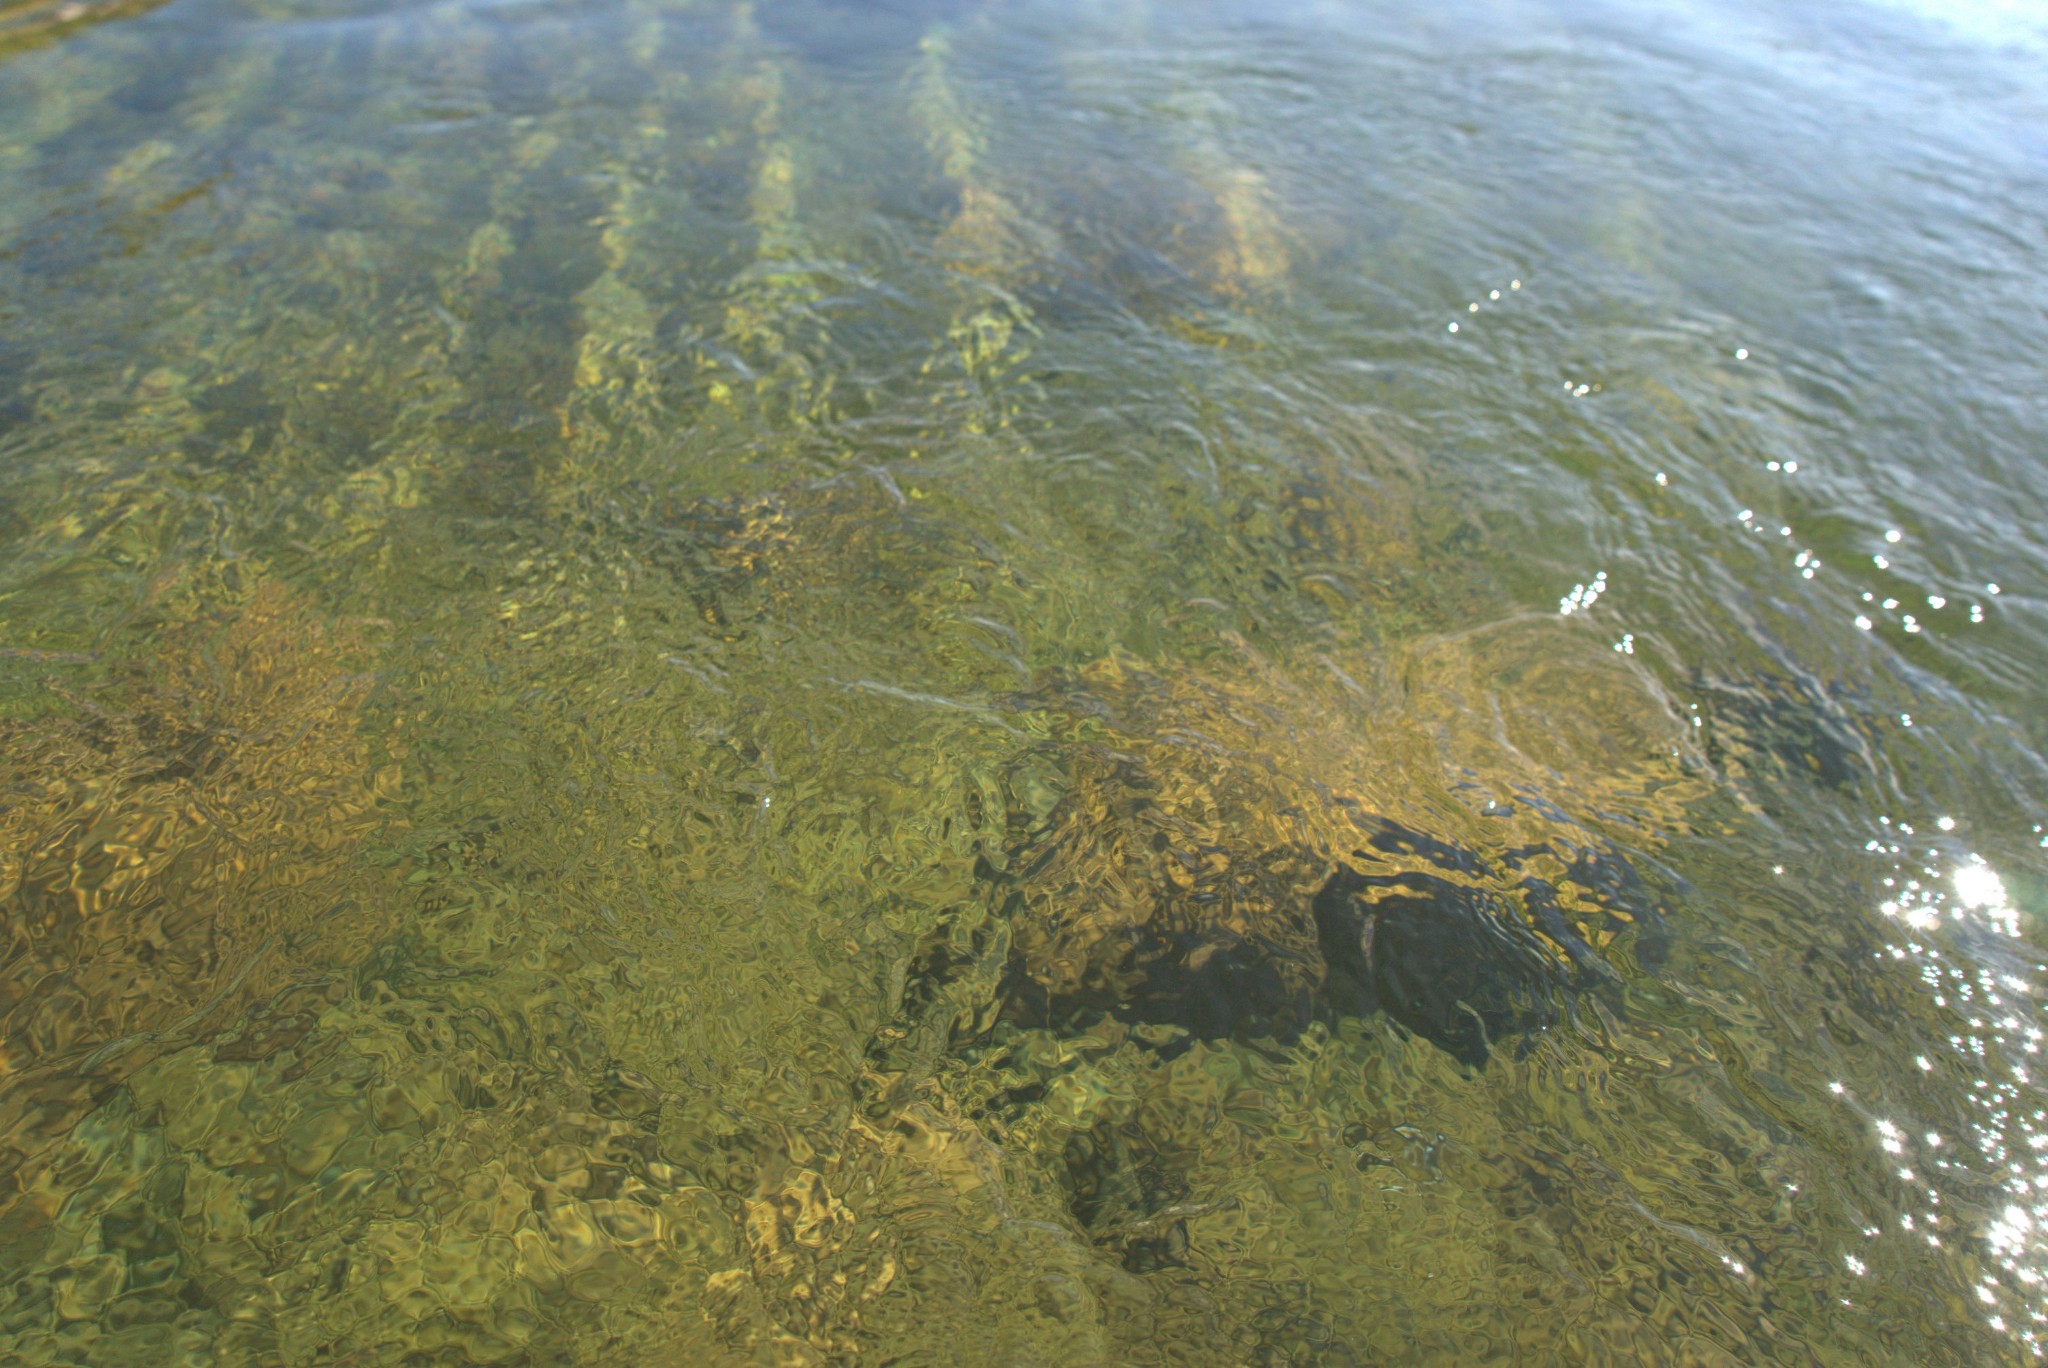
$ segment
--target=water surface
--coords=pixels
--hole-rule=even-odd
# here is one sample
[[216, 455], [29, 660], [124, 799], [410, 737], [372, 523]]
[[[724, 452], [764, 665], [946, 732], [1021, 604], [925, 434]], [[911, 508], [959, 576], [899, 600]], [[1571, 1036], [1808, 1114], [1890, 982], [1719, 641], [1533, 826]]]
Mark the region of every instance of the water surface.
[[2032, 1361], [2048, 1321], [2048, 1097], [2032, 1075], [2048, 1003], [2048, 542], [2048, 22], [2024, 4], [1441, 4], [627, 0], [172, 0], [158, 7], [16, 7], [0, 34], [0, 1354], [29, 1363], [1983, 1363]]

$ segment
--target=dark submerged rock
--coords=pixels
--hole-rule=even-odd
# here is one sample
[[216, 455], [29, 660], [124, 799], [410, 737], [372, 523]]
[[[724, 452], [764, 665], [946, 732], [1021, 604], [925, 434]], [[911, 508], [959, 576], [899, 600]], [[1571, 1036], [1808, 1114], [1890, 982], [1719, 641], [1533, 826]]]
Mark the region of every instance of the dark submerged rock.
[[[1283, 1050], [1312, 1030], [1380, 1016], [1474, 1070], [1566, 1019], [1583, 995], [1613, 993], [1626, 973], [1661, 962], [1668, 918], [1658, 890], [1678, 886], [1646, 853], [1623, 849], [1529, 786], [1472, 771], [1439, 788], [1418, 768], [1410, 797], [1388, 779], [1404, 758], [1323, 718], [1282, 685], [1255, 691], [1188, 675], [1167, 679], [1118, 664], [1006, 701], [1045, 738], [1013, 756], [968, 818], [980, 833], [976, 895], [958, 906], [917, 945], [888, 991], [897, 1011], [870, 1043], [868, 1108], [882, 1116], [946, 1070], [960, 1068], [971, 1113], [1001, 1134], [1044, 1135], [1039, 1112], [1064, 1074], [1118, 1056], [1113, 1068], [1170, 1077], [1169, 1061], [1204, 1042]], [[1078, 1228], [1131, 1272], [1149, 1273], [1184, 1262], [1189, 1214], [1210, 1208], [1190, 1178], [1200, 1149], [1173, 1097], [1063, 1093], [1056, 1171]], [[1432, 818], [1397, 820], [1375, 812], [1371, 793], [1408, 801]]]
[[1470, 1066], [1483, 1064], [1492, 1045], [1514, 1033], [1548, 1024], [1551, 991], [1567, 983], [1554, 961], [1521, 936], [1501, 933], [1511, 913], [1491, 895], [1430, 875], [1375, 880], [1344, 869], [1316, 898], [1313, 909], [1327, 964], [1321, 1003], [1334, 1015], [1366, 1016], [1379, 1010]]
[[[1085, 973], [1052, 975], [1041, 960], [1066, 953], [1055, 928], [1050, 939], [1011, 935], [992, 1011], [954, 1002], [951, 1036], [983, 1036], [999, 1020], [1076, 1035], [1104, 1019], [1168, 1030], [1144, 1035], [1170, 1054], [1198, 1040], [1236, 1039], [1291, 1044], [1312, 1023], [1381, 1013], [1470, 1066], [1481, 1066], [1495, 1047], [1553, 1024], [1576, 994], [1616, 984], [1619, 977], [1581, 928], [1604, 940], [1632, 927], [1638, 961], [1657, 961], [1667, 925], [1663, 906], [1626, 856], [1607, 843], [1515, 850], [1494, 857], [1374, 818], [1368, 845], [1335, 864], [1316, 892], [1295, 906], [1276, 905], [1262, 932], [1247, 933], [1201, 912], [1223, 900], [1205, 889], [1165, 901], [1165, 914], [1090, 944]], [[985, 952], [985, 935], [965, 951], [940, 938], [918, 952], [904, 988], [904, 1009], [914, 1016], [947, 997], [946, 985]], [[1278, 883], [1275, 873], [1310, 862], [1302, 851], [1248, 861], [1253, 882]], [[1538, 862], [1562, 871], [1556, 883], [1525, 871]], [[1007, 903], [1012, 918], [1023, 915], [1014, 898]]]
[[[1665, 935], [1665, 911], [1632, 860], [1606, 842], [1556, 843], [1490, 854], [1379, 819], [1359, 818], [1369, 839], [1328, 871], [1310, 896], [1290, 903], [1281, 897], [1312, 856], [1296, 850], [1250, 858], [1155, 904], [1152, 919], [1082, 945], [1019, 927], [1035, 915], [1020, 887], [1047, 876], [1043, 859], [1006, 875], [986, 867], [999, 915], [936, 932], [915, 955], [902, 985], [898, 1018], [878, 1035], [868, 1055], [878, 1077], [915, 1080], [914, 1060], [1003, 1048], [1004, 1026], [1080, 1037], [1113, 1020], [1134, 1028], [1128, 1036], [1170, 1058], [1198, 1042], [1237, 1038], [1257, 1048], [1292, 1043], [1312, 1024], [1382, 1014], [1472, 1069], [1483, 1068], [1492, 1050], [1529, 1038], [1563, 1017], [1576, 995], [1613, 986], [1620, 978], [1594, 943], [1631, 926], [1636, 959], [1656, 961]], [[1117, 1111], [1066, 1138], [1058, 1170], [1077, 1227], [1129, 1272], [1146, 1275], [1188, 1263], [1188, 1216], [1208, 1209], [1187, 1178], [1193, 1159], [1173, 1125]], [[1045, 1098], [1044, 1082], [1021, 1081], [983, 1104], [989, 1113], [1014, 1117]], [[1265, 909], [1251, 934], [1224, 923], [1248, 901]], [[1050, 962], [1076, 953], [1087, 960], [1084, 972]], [[1220, 889], [1234, 885], [1245, 896], [1234, 905]], [[896, 1088], [885, 1086], [876, 1101], [885, 1107]]]
[[1875, 754], [1853, 712], [1854, 699], [1846, 699], [1815, 681], [1791, 676], [1760, 676], [1732, 681], [1696, 674], [1692, 680], [1705, 725], [1702, 741], [1707, 758], [1718, 766], [1737, 759], [1745, 770], [1796, 777], [1834, 789], [1851, 788], [1877, 769]]

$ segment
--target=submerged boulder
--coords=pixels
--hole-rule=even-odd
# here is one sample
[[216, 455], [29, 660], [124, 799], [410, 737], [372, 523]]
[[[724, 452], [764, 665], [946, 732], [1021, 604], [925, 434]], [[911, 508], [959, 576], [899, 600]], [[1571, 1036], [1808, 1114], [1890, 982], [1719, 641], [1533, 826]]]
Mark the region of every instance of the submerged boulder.
[[[1467, 1064], [1478, 1067], [1503, 1040], [1549, 1026], [1572, 995], [1617, 981], [1599, 947], [1631, 928], [1639, 959], [1660, 956], [1666, 923], [1664, 909], [1613, 845], [1547, 847], [1490, 854], [1436, 840], [1382, 819], [1373, 840], [1334, 863], [1313, 893], [1290, 897], [1282, 881], [1253, 928], [1234, 924], [1221, 896], [1172, 899], [1162, 917], [1099, 935], [1063, 936], [1061, 925], [1012, 926], [1013, 948], [1002, 987], [1002, 1016], [1017, 1023], [1078, 1033], [1103, 1016], [1168, 1031], [1152, 1035], [1171, 1051], [1197, 1039], [1295, 1040], [1311, 1022], [1383, 1014]], [[1250, 856], [1247, 884], [1317, 863], [1311, 852], [1289, 851]], [[1526, 871], [1539, 862], [1562, 863], [1567, 873], [1555, 882]], [[1389, 847], [1411, 859], [1383, 859]]]
[[[1311, 904], [1325, 969], [1318, 1003], [1327, 1014], [1365, 1016], [1377, 1010], [1461, 1060], [1476, 1067], [1502, 1039], [1550, 1024], [1562, 996], [1614, 982], [1615, 973], [1593, 944], [1604, 932], [1587, 932], [1566, 913], [1567, 904], [1596, 908], [1610, 938], [1615, 924], [1635, 926], [1638, 958], [1660, 957], [1667, 919], [1624, 856], [1611, 846], [1573, 851], [1568, 878], [1558, 884], [1524, 873], [1505, 892], [1465, 877], [1479, 860], [1470, 850], [1453, 850], [1444, 872], [1375, 874], [1341, 866]], [[1390, 829], [1388, 837], [1399, 841], [1409, 834]]]
[[1525, 788], [1506, 801], [1477, 795], [1510, 787], [1442, 786], [1395, 817], [1384, 812], [1391, 747], [1374, 748], [1327, 731], [1304, 699], [1120, 669], [1012, 701], [1044, 740], [1010, 766], [1008, 839], [984, 860], [982, 911], [939, 926], [913, 956], [880, 1056], [917, 1037], [927, 1055], [990, 1039], [1002, 1027], [1080, 1038], [1113, 1021], [1168, 1055], [1202, 1039], [1290, 1044], [1312, 1025], [1381, 1014], [1472, 1067], [1494, 1049], [1562, 1018], [1575, 994], [1617, 985], [1626, 969], [1662, 958], [1668, 922], [1653, 858], [1625, 848]]

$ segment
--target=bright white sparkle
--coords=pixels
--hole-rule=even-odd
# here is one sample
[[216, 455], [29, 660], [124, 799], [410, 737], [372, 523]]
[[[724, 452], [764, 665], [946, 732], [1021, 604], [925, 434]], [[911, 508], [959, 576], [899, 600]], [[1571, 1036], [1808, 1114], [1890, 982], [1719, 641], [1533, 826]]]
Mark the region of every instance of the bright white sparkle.
[[2007, 893], [1997, 874], [1985, 864], [1978, 862], [1959, 867], [1952, 876], [1957, 897], [1966, 906], [1972, 909], [2004, 905]]

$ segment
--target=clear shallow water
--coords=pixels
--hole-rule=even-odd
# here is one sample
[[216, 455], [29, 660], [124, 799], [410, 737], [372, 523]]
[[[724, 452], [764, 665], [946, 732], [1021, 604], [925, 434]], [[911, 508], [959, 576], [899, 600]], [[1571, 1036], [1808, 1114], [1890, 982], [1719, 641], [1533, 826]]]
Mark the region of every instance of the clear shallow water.
[[178, 1], [138, 15], [16, 13], [0, 73], [0, 1176], [0, 1337], [25, 1362], [1612, 1362], [1963, 1363], [2031, 1360], [2048, 1311], [2043, 1092], [2044, 552], [2048, 35], [2027, 8], [1462, 6], [224, 4]]

